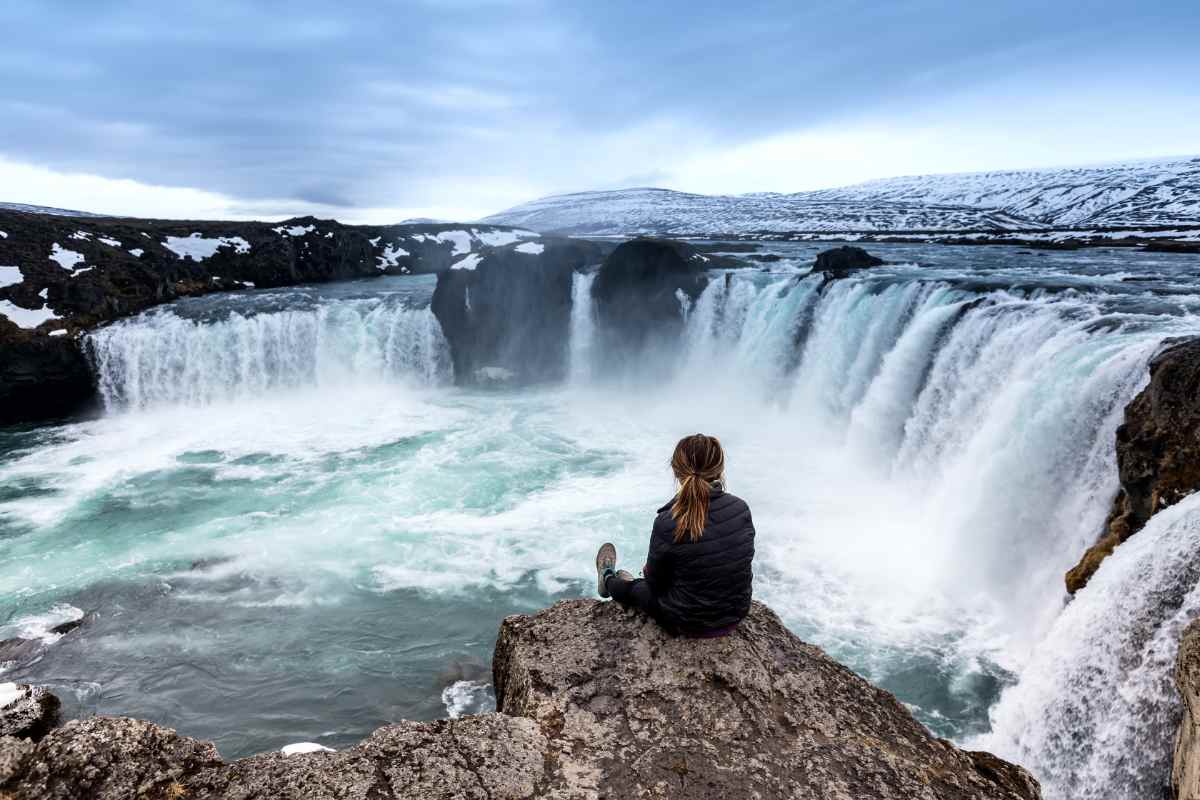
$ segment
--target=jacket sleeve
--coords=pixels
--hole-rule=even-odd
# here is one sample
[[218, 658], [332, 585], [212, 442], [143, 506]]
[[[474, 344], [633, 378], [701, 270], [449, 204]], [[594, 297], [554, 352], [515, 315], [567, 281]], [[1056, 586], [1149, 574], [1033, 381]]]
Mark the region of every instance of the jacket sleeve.
[[655, 523], [651, 533], [647, 558], [643, 573], [654, 594], [659, 595], [665, 594], [670, 587], [672, 580], [672, 572], [670, 554], [670, 540]]

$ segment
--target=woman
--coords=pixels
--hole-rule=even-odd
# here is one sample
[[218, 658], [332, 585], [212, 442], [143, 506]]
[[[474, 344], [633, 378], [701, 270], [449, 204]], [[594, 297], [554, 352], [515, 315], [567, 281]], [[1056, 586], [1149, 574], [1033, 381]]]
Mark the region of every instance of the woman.
[[747, 503], [724, 490], [724, 453], [717, 438], [698, 434], [679, 440], [670, 463], [679, 487], [673, 501], [659, 509], [654, 523], [643, 578], [637, 580], [626, 570], [616, 570], [616, 549], [611, 543], [604, 543], [596, 557], [599, 596], [611, 597], [625, 606], [641, 608], [670, 632], [703, 637], [726, 635], [746, 616], [750, 607], [755, 532]]

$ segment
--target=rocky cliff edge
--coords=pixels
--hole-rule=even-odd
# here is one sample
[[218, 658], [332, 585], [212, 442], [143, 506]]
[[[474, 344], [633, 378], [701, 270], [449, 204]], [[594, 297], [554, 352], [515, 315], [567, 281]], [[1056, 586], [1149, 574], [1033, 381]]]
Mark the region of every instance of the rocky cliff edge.
[[1024, 770], [985, 753], [966, 752], [930, 735], [891, 694], [874, 687], [788, 631], [772, 611], [758, 603], [733, 636], [708, 640], [672, 639], [644, 617], [612, 603], [571, 599], [532, 615], [511, 616], [502, 622], [493, 665], [498, 712], [459, 719], [389, 724], [349, 750], [295, 755], [265, 754], [226, 764], [213, 746], [141, 720], [99, 717], [67, 723], [35, 742], [11, 737], [0, 738], [0, 796], [10, 800], [41, 798], [414, 798], [598, 798], [617, 797], [898, 799], [955, 798], [1031, 799], [1041, 797], [1035, 780]]

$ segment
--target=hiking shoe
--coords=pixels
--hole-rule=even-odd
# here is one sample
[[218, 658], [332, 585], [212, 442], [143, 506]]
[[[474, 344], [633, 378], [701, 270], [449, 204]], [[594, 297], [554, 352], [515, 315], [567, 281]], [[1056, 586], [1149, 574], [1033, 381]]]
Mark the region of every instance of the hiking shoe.
[[600, 597], [606, 598], [610, 596], [605, 585], [607, 576], [615, 573], [615, 567], [617, 556], [615, 546], [610, 543], [604, 543], [599, 549], [595, 559], [597, 575], [597, 589]]

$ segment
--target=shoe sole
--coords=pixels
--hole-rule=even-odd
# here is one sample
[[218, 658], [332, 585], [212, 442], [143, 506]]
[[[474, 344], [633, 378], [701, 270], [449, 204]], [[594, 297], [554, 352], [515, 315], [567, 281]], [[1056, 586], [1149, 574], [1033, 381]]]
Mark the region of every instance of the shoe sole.
[[616, 556], [615, 546], [610, 543], [605, 543], [601, 547], [596, 556], [597, 584], [597, 590], [600, 597], [607, 598], [610, 596], [605, 587], [605, 581], [603, 572], [604, 568], [602, 565], [604, 555], [611, 553], [612, 559], [612, 564], [615, 568]]

